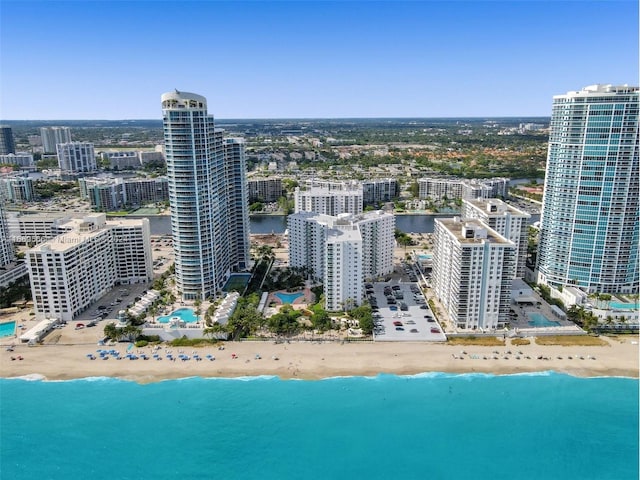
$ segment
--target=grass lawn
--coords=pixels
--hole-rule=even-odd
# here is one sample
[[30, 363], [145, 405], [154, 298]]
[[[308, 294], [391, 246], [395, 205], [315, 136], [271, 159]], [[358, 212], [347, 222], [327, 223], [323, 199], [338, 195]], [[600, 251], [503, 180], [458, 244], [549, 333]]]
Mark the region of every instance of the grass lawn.
[[469, 336], [467, 337], [453, 337], [448, 339], [447, 344], [454, 345], [465, 345], [488, 346], [505, 346], [505, 341], [496, 337], [479, 337]]
[[531, 343], [529, 339], [521, 338], [515, 338], [511, 340], [511, 344], [515, 346], [525, 345], [529, 345]]
[[609, 344], [604, 340], [600, 338], [586, 335], [582, 336], [574, 335], [576, 336], [563, 336], [560, 335], [556, 336], [546, 336], [536, 337], [535, 343], [538, 345], [548, 345], [571, 346], [608, 346]]

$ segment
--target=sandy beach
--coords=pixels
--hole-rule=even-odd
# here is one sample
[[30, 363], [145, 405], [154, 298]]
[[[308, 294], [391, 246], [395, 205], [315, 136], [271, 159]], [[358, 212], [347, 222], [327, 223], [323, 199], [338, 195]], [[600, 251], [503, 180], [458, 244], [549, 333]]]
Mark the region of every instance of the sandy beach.
[[[194, 376], [208, 377], [277, 376], [284, 379], [318, 379], [337, 376], [372, 376], [382, 373], [406, 375], [430, 372], [511, 374], [552, 370], [577, 376], [613, 376], [638, 377], [638, 346], [636, 337], [606, 338], [607, 346], [546, 346], [536, 345], [512, 346], [509, 342], [503, 347], [467, 346], [427, 343], [326, 343], [310, 342], [288, 343], [260, 342], [225, 342], [223, 351], [214, 346], [200, 348], [163, 346], [156, 352], [162, 360], [153, 359], [152, 347], [133, 348], [128, 351], [138, 355], [143, 353], [152, 358], [148, 360], [117, 359], [111, 356], [108, 360], [101, 360], [96, 351], [100, 349], [116, 349], [122, 357], [127, 354], [128, 345], [123, 343], [113, 346], [99, 346], [94, 343], [68, 345], [56, 344], [33, 346], [17, 345], [12, 352], [3, 347], [0, 356], [0, 376], [6, 378], [36, 375], [51, 380], [62, 380], [78, 378], [108, 376], [144, 383]], [[190, 356], [189, 360], [167, 360], [166, 355], [170, 352], [175, 357], [181, 354]], [[201, 357], [201, 361], [193, 360], [194, 352]], [[97, 356], [94, 361], [86, 357], [91, 353]], [[206, 359], [207, 354], [214, 356], [215, 360]]]

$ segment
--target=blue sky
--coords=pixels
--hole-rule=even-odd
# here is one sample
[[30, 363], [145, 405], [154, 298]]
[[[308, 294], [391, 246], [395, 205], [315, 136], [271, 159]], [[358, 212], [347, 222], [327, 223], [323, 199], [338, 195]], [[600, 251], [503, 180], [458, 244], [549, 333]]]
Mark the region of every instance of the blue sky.
[[135, 119], [160, 118], [160, 94], [175, 89], [203, 94], [208, 99], [209, 111], [218, 118], [273, 118], [550, 116], [552, 96], [597, 83], [638, 84], [638, 4], [636, 0], [606, 1], [428, 1], [390, 2], [356, 1], [319, 2], [315, 1], [92, 1], [0, 0], [0, 119]]

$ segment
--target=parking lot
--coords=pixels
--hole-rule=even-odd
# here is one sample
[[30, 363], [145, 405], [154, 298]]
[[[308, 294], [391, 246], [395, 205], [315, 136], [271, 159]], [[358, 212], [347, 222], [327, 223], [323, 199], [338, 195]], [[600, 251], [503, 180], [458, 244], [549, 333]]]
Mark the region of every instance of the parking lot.
[[366, 284], [368, 297], [374, 311], [374, 341], [445, 341], [446, 338], [429, 307], [425, 298], [418, 288], [417, 283], [409, 282], [392, 281]]

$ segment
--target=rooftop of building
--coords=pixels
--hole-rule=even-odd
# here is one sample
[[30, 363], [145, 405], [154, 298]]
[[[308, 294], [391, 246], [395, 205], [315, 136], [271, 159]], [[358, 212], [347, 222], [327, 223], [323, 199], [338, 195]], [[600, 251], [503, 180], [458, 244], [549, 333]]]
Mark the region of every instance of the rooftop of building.
[[439, 218], [435, 220], [436, 224], [439, 223], [444, 227], [462, 244], [476, 244], [488, 242], [500, 245], [515, 245], [510, 241], [480, 221], [475, 219], [460, 219], [460, 217], [454, 217], [452, 218]]
[[586, 86], [580, 90], [567, 92], [566, 94], [553, 96], [555, 98], [589, 96], [607, 94], [613, 95], [634, 93], [639, 91], [639, 86], [631, 86], [627, 84], [622, 85], [602, 84], [596, 84], [594, 85]]
[[531, 217], [531, 215], [512, 206], [513, 205], [508, 204], [500, 199], [494, 198], [489, 198], [487, 199], [464, 199], [463, 201], [476, 209], [481, 211], [486, 214], [496, 216], [501, 215], [505, 215], [507, 212], [513, 215], [529, 218]]
[[68, 231], [34, 247], [29, 251], [42, 252], [46, 251], [61, 252], [65, 252], [84, 242], [98, 237], [104, 234], [113, 228], [124, 227], [134, 228], [142, 226], [147, 219], [128, 219], [106, 220], [106, 215], [102, 213], [98, 213], [79, 218], [73, 218], [61, 224], [60, 227], [69, 229]]

